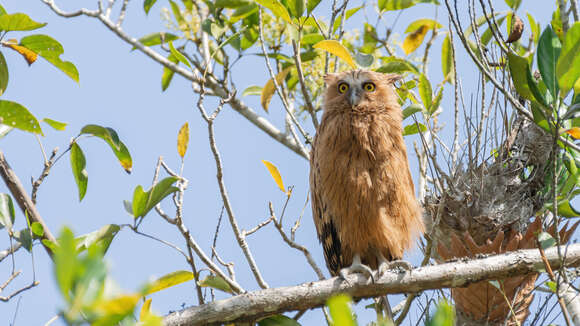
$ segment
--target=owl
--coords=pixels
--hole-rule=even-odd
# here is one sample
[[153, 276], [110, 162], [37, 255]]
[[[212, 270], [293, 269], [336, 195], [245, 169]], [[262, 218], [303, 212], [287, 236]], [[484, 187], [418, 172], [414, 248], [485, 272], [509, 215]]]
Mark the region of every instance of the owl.
[[318, 237], [323, 246], [326, 263], [331, 274], [344, 276], [355, 272], [364, 273], [372, 277], [371, 269], [379, 269], [380, 274], [389, 268], [389, 261], [401, 259], [404, 251], [410, 248], [416, 239], [424, 230], [421, 208], [415, 197], [414, 187], [409, 168], [406, 149], [402, 134], [402, 113], [393, 85], [401, 76], [362, 70], [354, 70], [325, 76], [326, 86], [322, 119], [314, 139], [310, 162], [311, 204]]

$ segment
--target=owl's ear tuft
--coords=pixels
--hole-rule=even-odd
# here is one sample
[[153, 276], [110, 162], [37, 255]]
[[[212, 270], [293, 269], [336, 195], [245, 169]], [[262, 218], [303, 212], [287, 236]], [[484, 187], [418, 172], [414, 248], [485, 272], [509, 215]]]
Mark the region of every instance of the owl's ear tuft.
[[402, 79], [402, 75], [401, 75], [394, 73], [384, 73], [383, 76], [387, 82], [388, 83], [393, 84], [398, 81]]
[[323, 78], [326, 85], [328, 85], [335, 81], [338, 75], [339, 74], [333, 73], [327, 73]]

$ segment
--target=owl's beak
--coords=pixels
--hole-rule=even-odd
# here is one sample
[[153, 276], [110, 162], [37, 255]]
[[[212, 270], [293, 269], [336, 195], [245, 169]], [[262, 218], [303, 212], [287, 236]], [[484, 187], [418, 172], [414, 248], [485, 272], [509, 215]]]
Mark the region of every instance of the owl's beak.
[[356, 89], [352, 89], [349, 95], [348, 100], [351, 107], [354, 107], [358, 105], [361, 99], [362, 95], [362, 90], [355, 88]]

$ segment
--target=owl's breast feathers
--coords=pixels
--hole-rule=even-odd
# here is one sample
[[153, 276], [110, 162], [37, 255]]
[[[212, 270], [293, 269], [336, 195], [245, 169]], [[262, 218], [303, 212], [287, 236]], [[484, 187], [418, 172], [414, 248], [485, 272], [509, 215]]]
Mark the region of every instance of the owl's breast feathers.
[[415, 238], [424, 229], [421, 218], [422, 211], [414, 196], [414, 189], [409, 169], [406, 150], [402, 135], [400, 111], [395, 114], [383, 111], [363, 112], [345, 110], [325, 111], [314, 142], [311, 158], [310, 181], [311, 185], [313, 214], [319, 238], [323, 246], [328, 268], [334, 276], [339, 269], [351, 264], [353, 255], [357, 253], [361, 256], [363, 263], [373, 268], [377, 267], [376, 257], [379, 252], [388, 259], [400, 259], [404, 251], [411, 247]]

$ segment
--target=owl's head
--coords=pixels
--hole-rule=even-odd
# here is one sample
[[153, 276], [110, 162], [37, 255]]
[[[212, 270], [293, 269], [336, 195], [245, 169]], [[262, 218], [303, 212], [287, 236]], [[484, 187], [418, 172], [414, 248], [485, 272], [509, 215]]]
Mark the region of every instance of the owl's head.
[[399, 107], [396, 94], [393, 86], [394, 82], [400, 79], [400, 75], [394, 74], [388, 74], [364, 70], [352, 70], [340, 73], [328, 74], [324, 78], [326, 84], [325, 99], [325, 110], [332, 109], [340, 110], [351, 109], [359, 111], [383, 109], [398, 109]]

